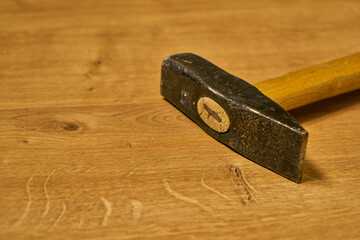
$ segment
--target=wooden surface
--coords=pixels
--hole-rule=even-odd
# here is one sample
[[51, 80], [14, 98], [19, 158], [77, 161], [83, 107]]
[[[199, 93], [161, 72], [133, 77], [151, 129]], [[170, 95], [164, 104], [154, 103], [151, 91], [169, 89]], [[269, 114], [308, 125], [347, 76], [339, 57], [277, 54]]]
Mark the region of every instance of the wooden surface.
[[328, 98], [360, 89], [360, 53], [315, 65], [310, 67], [286, 74], [282, 76], [270, 79], [254, 84], [260, 91], [283, 107], [284, 109], [289, 110], [293, 109]]
[[245, 159], [210, 137], [159, 95], [160, 67], [163, 58], [174, 53], [193, 52], [207, 59], [233, 74], [254, 83], [322, 62], [360, 52], [360, 1], [354, 1], [173, 1], [92, 1], [5, 0], [0, 3], [0, 239], [279, 239], [360, 239], [360, 203], [360, 96], [359, 91], [335, 97], [290, 112], [310, 133], [302, 184], [296, 184]]

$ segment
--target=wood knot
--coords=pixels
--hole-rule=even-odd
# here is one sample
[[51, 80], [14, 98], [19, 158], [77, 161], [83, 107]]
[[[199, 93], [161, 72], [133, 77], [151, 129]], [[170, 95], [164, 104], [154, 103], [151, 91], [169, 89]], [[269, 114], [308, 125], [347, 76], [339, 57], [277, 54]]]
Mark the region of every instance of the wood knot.
[[74, 123], [69, 123], [65, 122], [62, 124], [62, 128], [66, 131], [75, 131], [79, 129], [79, 126], [78, 125]]

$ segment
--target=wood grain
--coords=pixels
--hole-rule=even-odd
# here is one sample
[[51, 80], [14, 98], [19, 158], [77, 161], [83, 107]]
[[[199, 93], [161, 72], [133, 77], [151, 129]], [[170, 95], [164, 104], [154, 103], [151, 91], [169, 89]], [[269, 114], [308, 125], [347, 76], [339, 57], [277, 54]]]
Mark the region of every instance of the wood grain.
[[353, 92], [290, 111], [310, 134], [304, 169], [304, 182], [295, 184], [245, 159], [210, 137], [159, 95], [160, 67], [163, 58], [174, 53], [193, 52], [207, 59], [235, 75], [254, 83], [322, 62], [355, 53], [360, 51], [360, 1], [164, 1], [159, 0], [145, 1], [82, 1], [8, 0], [0, 3], [0, 239], [246, 239], [359, 239], [360, 201], [360, 143], [360, 91]]

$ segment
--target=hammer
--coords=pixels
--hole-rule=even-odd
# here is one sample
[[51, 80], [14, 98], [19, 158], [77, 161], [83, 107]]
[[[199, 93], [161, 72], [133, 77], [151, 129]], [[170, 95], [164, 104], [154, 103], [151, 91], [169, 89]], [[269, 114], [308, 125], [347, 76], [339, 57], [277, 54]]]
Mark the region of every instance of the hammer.
[[252, 85], [243, 80], [228, 73], [206, 60], [192, 53], [184, 53], [170, 56], [163, 60], [161, 74], [161, 95], [188, 116], [208, 134], [247, 158], [297, 183], [301, 182], [303, 165], [308, 137], [308, 133], [287, 111], [313, 102], [347, 92], [355, 90], [360, 88], [360, 54], [356, 54], [287, 74], [283, 76], [271, 79]]

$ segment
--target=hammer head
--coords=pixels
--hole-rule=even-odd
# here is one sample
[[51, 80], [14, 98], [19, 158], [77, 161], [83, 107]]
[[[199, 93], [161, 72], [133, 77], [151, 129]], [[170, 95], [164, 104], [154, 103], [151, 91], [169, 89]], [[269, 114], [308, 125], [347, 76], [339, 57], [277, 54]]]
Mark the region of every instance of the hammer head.
[[255, 87], [243, 80], [228, 73], [206, 60], [196, 55], [189, 53], [175, 55], [165, 58], [162, 65], [161, 80], [161, 94], [170, 102], [183, 112], [201, 127], [205, 132], [247, 158], [297, 183], [301, 182], [302, 172], [302, 163], [304, 158], [308, 136], [307, 131], [301, 127], [291, 115], [276, 103], [264, 95]]

